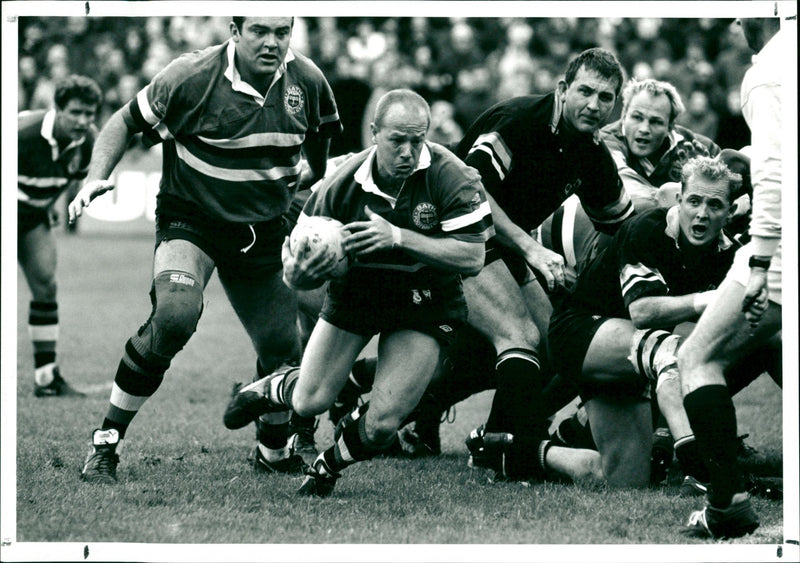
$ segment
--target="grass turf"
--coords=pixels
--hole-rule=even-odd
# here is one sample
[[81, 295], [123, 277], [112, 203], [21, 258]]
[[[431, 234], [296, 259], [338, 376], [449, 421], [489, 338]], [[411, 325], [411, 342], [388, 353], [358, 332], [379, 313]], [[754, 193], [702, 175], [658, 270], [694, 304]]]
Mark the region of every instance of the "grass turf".
[[[485, 420], [492, 392], [481, 393], [458, 405], [456, 421], [442, 426], [442, 457], [414, 460], [380, 458], [348, 469], [330, 499], [296, 498], [299, 477], [257, 474], [244, 462], [248, 449], [255, 444], [252, 427], [231, 433], [220, 422], [233, 382], [251, 380], [256, 357], [215, 276], [205, 294], [205, 309], [196, 334], [174, 361], [159, 392], [144, 405], [128, 433], [116, 486], [87, 485], [78, 480], [92, 430], [102, 421], [113, 376], [125, 341], [148, 316], [152, 237], [137, 236], [59, 235], [59, 283], [61, 330], [58, 361], [67, 380], [91, 392], [87, 398], [34, 399], [31, 350], [26, 327], [29, 294], [20, 274], [17, 305], [17, 542], [132, 542], [179, 544], [338, 544], [706, 544], [714, 542], [684, 538], [678, 532], [691, 510], [700, 507], [702, 500], [678, 498], [676, 486], [640, 491], [613, 491], [604, 487], [552, 484], [489, 483], [486, 472], [468, 469], [463, 441], [470, 429]], [[747, 443], [779, 457], [782, 440], [780, 390], [764, 375], [736, 397], [740, 433], [750, 433]], [[753, 499], [762, 524], [755, 533], [732, 544], [773, 544], [783, 543], [782, 502]], [[323, 448], [331, 442], [331, 426], [324, 415], [316, 439]]]

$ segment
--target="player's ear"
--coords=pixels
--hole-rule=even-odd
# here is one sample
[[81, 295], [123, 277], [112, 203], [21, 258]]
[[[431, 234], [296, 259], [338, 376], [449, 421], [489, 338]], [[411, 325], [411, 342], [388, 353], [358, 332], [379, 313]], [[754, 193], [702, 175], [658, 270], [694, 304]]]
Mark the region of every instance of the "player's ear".
[[230, 22], [229, 27], [231, 35], [231, 37], [234, 42], [238, 42], [239, 40], [240, 35], [240, 31], [237, 26], [234, 22]]
[[378, 130], [378, 128], [374, 122], [370, 122], [370, 128], [372, 136], [372, 142], [374, 145], [377, 141], [376, 142], [376, 137]]
[[563, 79], [558, 81], [557, 88], [557, 94], [562, 102], [565, 100], [566, 94], [566, 93], [568, 86], [565, 80], [564, 81]]

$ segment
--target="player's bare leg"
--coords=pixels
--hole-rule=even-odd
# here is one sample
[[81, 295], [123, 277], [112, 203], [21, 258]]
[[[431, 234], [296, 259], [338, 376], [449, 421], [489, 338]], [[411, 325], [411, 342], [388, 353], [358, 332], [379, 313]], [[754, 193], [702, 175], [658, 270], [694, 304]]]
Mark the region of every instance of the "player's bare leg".
[[[464, 292], [469, 308], [469, 324], [487, 336], [494, 345], [497, 352], [496, 375], [497, 386], [489, 416], [484, 430], [488, 433], [507, 432], [518, 435], [526, 434], [541, 439], [547, 437], [547, 425], [542, 393], [543, 382], [538, 355], [540, 334], [530, 315], [518, 285], [503, 261], [497, 260], [485, 266], [479, 275], [464, 280]], [[472, 452], [472, 464], [498, 469], [490, 458], [482, 462], [476, 457], [477, 451]]]
[[145, 401], [154, 394], [161, 384], [172, 359], [182, 349], [196, 329], [203, 307], [203, 291], [215, 267], [212, 259], [190, 241], [174, 239], [159, 243], [154, 256], [154, 275], [151, 292], [153, 308], [149, 318], [139, 331], [127, 341], [124, 355], [117, 368], [107, 413], [101, 428], [94, 431], [92, 441], [93, 449], [84, 466], [82, 477], [85, 481], [110, 483], [116, 481], [116, 468], [126, 430]]
[[768, 342], [781, 328], [781, 305], [769, 301], [767, 309], [757, 326], [753, 328], [742, 313], [741, 306], [745, 291], [744, 286], [728, 277], [719, 288], [717, 297], [701, 318], [692, 334], [684, 343], [678, 353], [678, 363], [684, 400], [684, 405], [699, 446], [710, 461], [708, 467], [711, 481], [706, 508], [692, 515], [689, 524], [707, 521], [707, 511], [720, 514], [734, 509], [743, 516], [729, 518], [734, 530], [718, 530], [722, 533], [740, 535], [758, 527], [758, 519], [750, 506], [737, 458], [738, 443], [735, 409], [723, 374], [732, 364]]
[[31, 298], [28, 322], [28, 329], [32, 344], [34, 359], [34, 394], [39, 397], [73, 395], [78, 396], [84, 395], [66, 383], [61, 375], [56, 356], [59, 331], [59, 320], [56, 275], [57, 257], [55, 237], [47, 224], [40, 224], [21, 236], [18, 241], [18, 260], [31, 292]]

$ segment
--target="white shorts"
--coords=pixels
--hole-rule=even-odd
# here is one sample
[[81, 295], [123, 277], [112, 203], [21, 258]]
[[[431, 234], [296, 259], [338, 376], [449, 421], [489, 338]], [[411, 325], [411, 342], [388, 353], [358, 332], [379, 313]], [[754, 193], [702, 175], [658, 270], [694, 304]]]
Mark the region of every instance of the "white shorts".
[[[771, 261], [767, 279], [769, 300], [779, 305], [782, 305], [782, 241], [778, 246], [777, 250]], [[737, 251], [733, 264], [726, 277], [746, 287], [749, 279], [750, 272], [749, 259], [752, 254], [752, 245], [748, 244]]]

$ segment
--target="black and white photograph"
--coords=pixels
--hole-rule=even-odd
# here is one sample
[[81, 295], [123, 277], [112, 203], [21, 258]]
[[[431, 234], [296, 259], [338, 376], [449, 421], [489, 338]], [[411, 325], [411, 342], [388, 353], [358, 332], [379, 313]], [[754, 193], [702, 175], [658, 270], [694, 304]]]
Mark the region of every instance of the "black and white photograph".
[[666, 2], [396, 1], [202, 2], [153, 0], [136, 2], [2, 2], [2, 377], [0, 443], [0, 560], [5, 561], [302, 561], [306, 562], [800, 561], [800, 490], [798, 430], [797, 4], [789, 1]]

